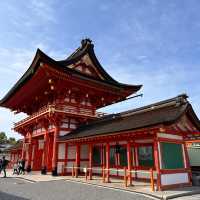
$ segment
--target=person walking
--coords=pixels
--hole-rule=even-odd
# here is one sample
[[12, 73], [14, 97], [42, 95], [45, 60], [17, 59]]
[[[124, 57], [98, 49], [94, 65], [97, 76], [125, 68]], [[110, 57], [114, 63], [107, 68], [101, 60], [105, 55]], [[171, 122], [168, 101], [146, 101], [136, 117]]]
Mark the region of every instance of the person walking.
[[18, 162], [16, 162], [15, 164], [14, 162], [13, 169], [13, 175], [16, 174], [18, 175]]
[[25, 172], [25, 160], [23, 158], [21, 161], [21, 168], [24, 176]]
[[19, 166], [19, 174], [22, 174], [22, 172], [24, 176], [25, 172], [25, 160], [23, 158], [21, 161], [20, 159]]
[[2, 159], [0, 159], [0, 173], [1, 175], [2, 167]]
[[21, 159], [18, 163], [18, 168], [19, 174], [22, 174], [22, 161]]
[[2, 168], [1, 168], [4, 173], [4, 178], [6, 178], [6, 168], [8, 164], [8, 160], [5, 159], [5, 156], [3, 156], [2, 161]]

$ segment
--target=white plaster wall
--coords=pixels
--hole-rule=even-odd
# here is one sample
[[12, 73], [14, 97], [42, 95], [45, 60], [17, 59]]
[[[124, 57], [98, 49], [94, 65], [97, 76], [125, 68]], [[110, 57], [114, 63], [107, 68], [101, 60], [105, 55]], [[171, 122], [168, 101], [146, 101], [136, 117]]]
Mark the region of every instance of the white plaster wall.
[[76, 146], [68, 146], [68, 152], [67, 150], [68, 153], [67, 158], [70, 159], [75, 159], [76, 157]]
[[58, 159], [65, 159], [65, 149], [66, 145], [63, 143], [61, 144], [59, 144], [58, 149]]
[[[132, 177], [136, 177], [137, 175], [137, 178], [141, 178], [150, 179], [150, 175], [149, 171], [145, 170], [147, 171], [143, 170], [142, 170], [135, 172], [136, 171], [132, 171]], [[124, 169], [119, 169], [118, 172], [119, 177], [120, 176], [124, 176]], [[157, 177], [156, 172], [154, 172], [154, 177], [156, 180]], [[127, 175], [129, 175], [129, 173], [127, 170]]]
[[71, 162], [67, 161], [67, 163], [66, 167], [70, 167], [71, 168], [67, 168], [66, 171], [68, 172], [72, 172], [72, 168], [74, 163], [74, 161], [69, 161]]
[[181, 140], [184, 138], [182, 136], [170, 134], [162, 133], [157, 133], [157, 136], [160, 138], [175, 139], [176, 140]]
[[89, 146], [87, 145], [81, 145], [80, 150], [80, 159], [88, 159], [89, 157]]
[[63, 128], [68, 128], [68, 122], [65, 123], [64, 121], [60, 127]]
[[38, 139], [38, 149], [43, 149], [44, 147], [44, 139], [40, 139], [39, 141]]
[[117, 173], [116, 168], [110, 168], [110, 175], [117, 175]]
[[57, 165], [57, 171], [58, 173], [62, 173], [62, 169], [64, 164], [64, 162], [58, 162]]
[[59, 130], [59, 135], [62, 136], [63, 136], [69, 133], [70, 131], [61, 130], [60, 132]]
[[[133, 176], [135, 177], [136, 174], [137, 178], [151, 179], [150, 178], [150, 172], [147, 170], [137, 170], [139, 171], [135, 172], [133, 170], [132, 175]], [[157, 175], [155, 170], [153, 173], [154, 179], [157, 179]]]
[[153, 139], [142, 139], [144, 140], [141, 139], [139, 140], [135, 140], [136, 143], [153, 143]]
[[102, 168], [100, 167], [93, 167], [93, 173], [100, 174], [101, 174], [102, 170]]
[[119, 143], [120, 145], [125, 144], [127, 144], [127, 142], [125, 141], [119, 141]]
[[199, 158], [200, 154], [200, 148], [189, 147], [191, 148], [187, 148], [188, 153], [190, 161], [190, 166], [200, 166], [200, 156]]
[[178, 184], [183, 183], [188, 183], [189, 181], [188, 173], [178, 173], [174, 174], [162, 174], [161, 177], [161, 184], [164, 185]]
[[[120, 176], [124, 176], [124, 170], [123, 169], [119, 169], [118, 172], [119, 177]], [[127, 173], [128, 175], [128, 172]]]
[[54, 125], [50, 124], [48, 128], [48, 130], [50, 130], [56, 127]]
[[87, 161], [80, 161], [80, 167], [81, 167], [80, 171], [83, 172], [83, 168], [89, 167], [89, 162]]

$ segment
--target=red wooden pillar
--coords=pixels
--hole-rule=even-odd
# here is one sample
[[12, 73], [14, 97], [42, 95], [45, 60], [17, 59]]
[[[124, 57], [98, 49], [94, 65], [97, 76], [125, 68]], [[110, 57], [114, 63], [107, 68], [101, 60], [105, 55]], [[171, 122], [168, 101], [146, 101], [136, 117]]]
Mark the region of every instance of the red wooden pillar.
[[25, 160], [25, 137], [24, 137], [22, 146], [22, 150], [21, 159]]
[[91, 181], [92, 177], [92, 153], [93, 145], [91, 144], [89, 144], [89, 169], [90, 167], [89, 172], [89, 178]]
[[28, 149], [28, 153], [27, 168], [27, 172], [30, 172], [31, 170], [32, 155], [32, 135], [29, 131], [28, 145], [29, 144]]
[[188, 170], [189, 181], [192, 186], [192, 172], [191, 171], [189, 158], [187, 148], [185, 142], [183, 145], [183, 153], [185, 154], [184, 158], [185, 156], [185, 166]]
[[57, 138], [59, 133], [59, 129], [58, 125], [55, 125], [54, 135], [53, 142], [53, 149], [52, 164], [52, 174], [53, 176], [57, 176], [58, 175], [57, 172], [57, 160], [58, 154], [57, 156], [58, 152], [58, 147]]
[[129, 184], [131, 187], [132, 183], [132, 172], [131, 174], [132, 166], [132, 162], [131, 155], [132, 157], [131, 152], [131, 147], [130, 142], [127, 142], [127, 154], [128, 168], [129, 180]]
[[161, 190], [161, 181], [160, 166], [159, 151], [158, 145], [160, 144], [158, 143], [157, 139], [154, 139], [154, 158], [155, 166], [157, 174], [157, 189], [160, 190]]
[[76, 169], [75, 167], [75, 175], [77, 178], [78, 174], [78, 173], [80, 165], [80, 146], [78, 143], [76, 146], [76, 158], [75, 163], [76, 161], [75, 165]]
[[42, 174], [46, 174], [47, 170], [48, 158], [48, 150], [49, 140], [48, 127], [45, 127], [44, 143], [43, 153], [42, 162], [42, 168], [41, 172]]
[[107, 182], [110, 182], [110, 144], [108, 143], [106, 143], [106, 163], [107, 177]]
[[136, 171], [138, 167], [138, 154], [137, 153], [138, 149], [136, 148], [138, 148], [135, 142], [132, 143], [132, 144], [134, 148], [133, 150], [134, 162], [134, 168], [133, 168], [135, 172], [134, 173], [134, 178], [137, 179], [137, 172]]

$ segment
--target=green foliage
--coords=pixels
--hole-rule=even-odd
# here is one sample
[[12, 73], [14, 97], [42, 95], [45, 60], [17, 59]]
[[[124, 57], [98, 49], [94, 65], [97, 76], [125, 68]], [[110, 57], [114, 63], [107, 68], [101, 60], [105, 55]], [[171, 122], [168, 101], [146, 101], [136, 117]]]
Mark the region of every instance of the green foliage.
[[10, 144], [14, 144], [13, 145], [17, 143], [15, 138], [14, 137], [10, 137], [7, 142]]
[[8, 139], [5, 132], [0, 132], [0, 144], [7, 144], [5, 143], [9, 144], [12, 144], [13, 145], [17, 143], [15, 138], [13, 137], [9, 137]]
[[7, 143], [7, 137], [5, 132], [0, 132], [0, 144], [3, 144]]

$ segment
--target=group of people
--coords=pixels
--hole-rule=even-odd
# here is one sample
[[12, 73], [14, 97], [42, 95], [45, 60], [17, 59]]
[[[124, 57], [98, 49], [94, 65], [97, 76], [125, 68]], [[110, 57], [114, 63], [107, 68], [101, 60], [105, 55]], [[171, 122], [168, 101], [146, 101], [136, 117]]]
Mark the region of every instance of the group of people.
[[19, 175], [20, 174], [25, 174], [25, 160], [21, 159], [23, 160], [20, 160], [15, 163], [14, 162], [13, 169], [13, 176], [15, 174]]
[[[25, 174], [25, 161], [26, 160], [22, 159], [20, 160], [15, 163], [14, 162], [13, 169], [13, 175], [15, 174], [19, 175], [20, 174]], [[3, 176], [5, 179], [6, 175], [6, 169], [9, 162], [10, 161], [6, 159], [4, 155], [1, 160], [0, 158], [0, 175], [2, 171], [4, 172], [4, 176]]]

